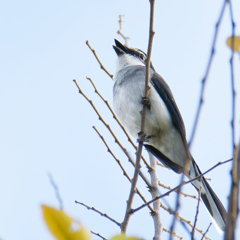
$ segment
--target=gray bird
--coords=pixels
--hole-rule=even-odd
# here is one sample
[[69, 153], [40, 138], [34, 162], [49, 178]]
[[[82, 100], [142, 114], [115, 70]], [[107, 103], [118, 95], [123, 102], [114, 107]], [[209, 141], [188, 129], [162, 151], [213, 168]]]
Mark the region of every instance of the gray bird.
[[[202, 173], [190, 153], [187, 142], [185, 128], [183, 120], [172, 93], [169, 87], [162, 77], [157, 73], [151, 62], [150, 67], [150, 81], [149, 104], [146, 115], [146, 119], [144, 132], [147, 136], [144, 145], [148, 152], [153, 155], [166, 166], [170, 168], [177, 173], [185, 173], [188, 178], [193, 179]], [[141, 117], [140, 112], [143, 108], [142, 99], [144, 95], [145, 85], [145, 76], [146, 54], [142, 51], [138, 49], [129, 48], [121, 44], [119, 41], [115, 40], [116, 46], [112, 46], [118, 55], [117, 69], [113, 79], [115, 81], [113, 89], [113, 103], [116, 114], [126, 129], [137, 139], [141, 128]], [[224, 231], [227, 218], [227, 213], [221, 202], [204, 177], [200, 179], [196, 180], [192, 183], [198, 192], [201, 186], [201, 198], [209, 212], [220, 228]], [[187, 160], [190, 160], [190, 167], [185, 169]]]

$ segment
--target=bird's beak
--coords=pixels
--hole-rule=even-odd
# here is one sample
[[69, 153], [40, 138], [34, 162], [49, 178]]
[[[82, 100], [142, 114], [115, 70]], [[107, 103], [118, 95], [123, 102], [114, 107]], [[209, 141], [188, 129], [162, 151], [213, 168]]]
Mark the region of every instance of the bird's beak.
[[117, 46], [113, 46], [113, 47], [117, 54], [119, 56], [125, 53], [131, 54], [129, 53], [131, 53], [130, 49], [122, 44], [122, 43], [115, 39], [115, 45]]
[[116, 46], [113, 45], [113, 47], [118, 56], [120, 56], [124, 54], [124, 53], [121, 49]]

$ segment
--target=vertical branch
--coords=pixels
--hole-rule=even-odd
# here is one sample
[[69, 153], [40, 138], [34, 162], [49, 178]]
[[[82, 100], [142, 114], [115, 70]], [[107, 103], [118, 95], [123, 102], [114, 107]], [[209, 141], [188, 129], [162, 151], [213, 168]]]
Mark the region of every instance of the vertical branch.
[[[235, 233], [236, 222], [238, 210], [238, 189], [239, 185], [238, 168], [238, 160], [240, 152], [239, 147], [236, 147], [235, 142], [235, 104], [236, 106], [235, 99], [235, 94], [236, 96], [235, 89], [234, 79], [233, 68], [233, 63], [234, 51], [233, 47], [231, 49], [230, 65], [231, 73], [232, 100], [232, 118], [231, 122], [232, 130], [232, 142], [234, 158], [233, 164], [231, 172], [232, 181], [230, 195], [228, 201], [229, 199], [228, 212], [228, 219], [226, 228], [225, 237], [224, 239], [227, 240], [235, 239], [234, 233]], [[231, 0], [228, 1], [229, 5], [230, 15], [231, 20], [232, 32], [232, 46], [233, 46], [234, 46], [235, 24], [233, 20], [233, 16]]]
[[129, 47], [129, 44], [130, 38], [125, 36], [123, 33], [124, 31], [123, 26], [123, 22], [122, 17], [123, 19], [124, 15], [119, 15], [119, 23], [120, 29], [116, 32], [123, 37], [125, 41], [125, 44], [124, 45], [128, 47]]
[[[144, 131], [145, 121], [147, 106], [145, 105], [144, 104], [142, 112], [141, 131], [137, 153], [137, 156], [135, 170], [129, 197], [127, 204], [127, 207], [123, 223], [121, 225], [121, 232], [126, 233], [127, 226], [132, 212], [132, 204], [134, 196], [134, 194], [136, 190], [136, 186], [140, 169], [141, 167], [140, 162], [143, 145], [144, 137]], [[154, 10], [154, 6], [155, 0], [150, 0], [150, 29], [149, 40], [147, 57], [146, 70], [145, 94], [144, 99], [148, 98], [149, 91], [150, 89], [149, 84], [150, 62], [152, 47], [153, 38], [154, 34], [153, 28]]]
[[232, 183], [231, 190], [229, 198], [228, 217], [227, 226], [226, 224], [225, 240], [230, 240], [235, 239], [234, 237], [234, 233], [236, 225], [236, 221], [238, 212], [238, 193], [239, 181], [238, 166], [237, 166], [240, 161], [240, 147], [236, 147], [235, 150], [233, 162], [233, 167], [231, 172], [232, 178]]
[[[235, 148], [236, 144], [235, 146], [235, 107], [236, 103], [235, 99], [236, 99], [235, 85], [234, 81], [233, 64], [234, 51], [233, 47], [231, 49], [230, 65], [231, 73], [231, 78], [232, 96], [232, 118], [231, 122], [232, 130], [232, 139], [233, 153], [234, 155]], [[229, 5], [230, 15], [231, 20], [232, 32], [232, 46], [233, 46], [234, 46], [234, 42], [235, 28], [235, 24], [233, 20], [233, 16], [232, 7], [231, 1], [230, 0], [228, 1]]]
[[205, 75], [201, 82], [202, 84], [200, 93], [200, 97], [199, 104], [198, 106], [193, 128], [189, 142], [189, 149], [193, 141], [195, 133], [199, 118], [202, 107], [203, 101], [203, 96], [206, 84], [207, 79], [211, 65], [212, 61], [215, 51], [215, 45], [218, 33], [220, 23], [222, 19], [223, 14], [228, 0], [224, 0], [223, 6], [221, 10], [219, 18], [216, 24], [215, 32], [212, 45], [211, 51], [207, 67]]
[[200, 196], [201, 198], [201, 193], [202, 187], [200, 187], [199, 191], [198, 202], [197, 207], [196, 214], [194, 222], [193, 229], [192, 227], [191, 239], [194, 240], [194, 236], [197, 220], [197, 219], [199, 212], [200, 200], [201, 200]]
[[57, 185], [54, 181], [52, 176], [49, 172], [48, 175], [50, 182], [53, 187], [55, 191], [56, 197], [59, 203], [60, 209], [63, 210], [63, 202], [60, 196], [59, 190]]
[[[152, 239], [156, 240], [161, 239], [163, 227], [161, 222], [160, 213], [160, 206], [161, 204], [160, 199], [157, 200], [153, 202], [153, 207], [154, 211], [152, 215], [154, 222], [154, 227], [155, 231], [154, 238]], [[156, 167], [157, 163], [156, 165], [157, 159], [150, 153], [149, 152], [150, 163], [152, 170], [149, 171], [151, 179], [151, 183], [152, 187], [151, 186], [150, 192], [152, 195], [152, 199], [154, 199], [159, 196], [158, 191], [158, 181]]]
[[[175, 231], [174, 230], [175, 224], [177, 219], [178, 213], [179, 212], [177, 212], [180, 206], [180, 195], [181, 187], [184, 181], [183, 182], [184, 178], [184, 174], [182, 172], [182, 174], [179, 187], [179, 192], [178, 190], [177, 195], [175, 209], [174, 216], [172, 224], [171, 229], [170, 229], [172, 233]], [[171, 236], [170, 237], [170, 240], [174, 239], [173, 238], [173, 234], [169, 235]], [[186, 161], [189, 162], [189, 161], [190, 160]], [[185, 168], [186, 170], [186, 167]]]

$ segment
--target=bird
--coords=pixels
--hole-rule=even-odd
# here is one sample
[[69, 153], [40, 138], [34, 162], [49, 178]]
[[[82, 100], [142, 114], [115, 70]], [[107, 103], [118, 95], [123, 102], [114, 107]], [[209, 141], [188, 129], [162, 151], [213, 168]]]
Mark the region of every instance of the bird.
[[[155, 70], [151, 62], [150, 65], [150, 78], [149, 82], [150, 86], [147, 108], [144, 132], [146, 135], [144, 146], [148, 152], [154, 156], [163, 164], [178, 174], [184, 173], [190, 180], [202, 174], [199, 168], [191, 154], [187, 143], [185, 126], [182, 117], [169, 86], [159, 74]], [[121, 123], [134, 138], [138, 139], [141, 128], [141, 112], [143, 108], [143, 98], [145, 90], [146, 63], [147, 55], [141, 49], [127, 47], [115, 39], [115, 44], [113, 47], [117, 55], [116, 71], [113, 78], [114, 83], [113, 90], [113, 104], [114, 110]], [[227, 213], [223, 205], [204, 177], [204, 176], [192, 182], [192, 184], [198, 192], [201, 187], [201, 198], [208, 211], [222, 231], [225, 231], [227, 218]]]

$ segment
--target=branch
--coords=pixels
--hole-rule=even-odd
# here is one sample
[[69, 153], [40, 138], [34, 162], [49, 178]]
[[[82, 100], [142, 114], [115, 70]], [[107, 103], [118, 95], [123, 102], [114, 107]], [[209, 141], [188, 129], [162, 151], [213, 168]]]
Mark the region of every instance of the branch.
[[[131, 212], [131, 208], [133, 200], [139, 173], [141, 167], [140, 162], [143, 145], [144, 137], [145, 139], [144, 131], [145, 121], [147, 106], [145, 105], [144, 104], [142, 112], [141, 131], [142, 133], [140, 137], [139, 142], [136, 161], [136, 165], [133, 179], [129, 197], [127, 204], [127, 207], [123, 223], [122, 222], [121, 231], [124, 233], [126, 233], [127, 226], [130, 218]], [[153, 27], [154, 7], [155, 0], [150, 0], [150, 33], [149, 40], [147, 57], [146, 68], [146, 72], [145, 93], [145, 99], [149, 98], [148, 97], [149, 91], [150, 89], [149, 84], [150, 66], [150, 62], [152, 47], [153, 38], [154, 34]]]
[[118, 34], [122, 36], [125, 41], [125, 44], [123, 44], [127, 47], [129, 47], [129, 44], [130, 38], [125, 36], [123, 33], [124, 32], [123, 25], [122, 17], [124, 17], [124, 15], [119, 15], [119, 24], [120, 28], [117, 32]]
[[54, 181], [52, 176], [49, 172], [47, 175], [48, 175], [50, 182], [53, 187], [55, 191], [56, 197], [59, 203], [61, 211], [62, 209], [63, 211], [63, 202], [60, 196], [58, 187]]
[[[178, 213], [178, 211], [180, 204], [180, 197], [181, 187], [184, 182], [184, 176], [185, 175], [183, 174], [182, 174], [179, 187], [177, 193], [176, 204], [175, 209], [174, 216], [171, 228], [171, 232], [174, 232], [174, 229]], [[189, 163], [190, 163], [190, 159], [187, 159], [187, 163], [184, 168], [184, 172], [185, 174], [186, 169], [188, 169]], [[172, 240], [173, 236], [171, 233], [170, 238], [170, 240]]]
[[196, 226], [197, 220], [197, 219], [199, 212], [200, 200], [202, 187], [200, 187], [199, 192], [198, 201], [196, 213], [194, 224], [192, 230], [192, 235], [191, 233], [192, 237], [191, 239], [194, 240], [194, 234]]
[[[122, 170], [123, 171], [123, 175], [127, 177], [127, 178], [130, 182], [131, 184], [131, 180], [127, 173], [123, 167], [119, 159], [116, 158], [116, 157], [111, 150], [107, 144], [103, 137], [96, 128], [96, 127], [93, 126], [94, 129], [97, 133], [101, 139], [104, 143], [107, 148], [107, 151], [111, 154], [118, 164]], [[146, 200], [137, 188], [136, 187], [136, 192], [145, 203], [147, 202]], [[148, 206], [150, 211], [151, 211], [152, 214], [154, 211], [151, 206]], [[150, 183], [148, 183], [149, 188], [151, 187]]]
[[223, 7], [222, 7], [218, 21], [217, 20], [214, 36], [212, 46], [208, 63], [204, 78], [202, 80], [202, 85], [200, 93], [200, 98], [198, 107], [195, 119], [193, 128], [190, 139], [188, 144], [189, 148], [190, 148], [194, 138], [195, 133], [199, 118], [202, 107], [203, 101], [203, 96], [206, 84], [207, 79], [211, 65], [212, 61], [215, 51], [215, 45], [218, 33], [220, 23], [222, 19], [223, 14], [228, 0], [224, 0]]
[[[233, 47], [231, 49], [230, 67], [231, 71], [231, 78], [232, 96], [232, 119], [231, 123], [232, 129], [232, 138], [233, 154], [235, 154], [235, 146], [236, 148], [235, 139], [235, 112], [236, 98], [235, 85], [234, 80], [233, 65], [234, 51]], [[230, 13], [231, 22], [232, 30], [232, 47], [233, 45], [234, 46], [235, 27], [235, 24], [233, 20], [233, 15], [231, 2], [232, 1], [228, 0]]]
[[217, 167], [233, 160], [234, 159], [230, 159], [223, 162], [220, 162], [218, 163], [208, 170], [200, 175], [186, 182], [181, 183], [181, 184], [169, 191], [164, 194], [163, 194], [160, 196], [148, 202], [148, 203], [141, 206], [137, 208], [132, 210], [131, 212], [134, 213], [145, 207], [155, 201], [169, 195], [171, 193], [176, 190], [182, 186], [192, 182], [199, 179], [200, 178], [204, 175], [211, 171]]
[[163, 227], [163, 231], [167, 232], [167, 233], [171, 234], [175, 237], [177, 237], [181, 240], [184, 238], [178, 235], [174, 232], [172, 232], [164, 228]]
[[113, 75], [108, 72], [99, 59], [94, 49], [93, 50], [89, 43], [87, 39], [86, 43], [87, 45], [90, 49], [94, 55], [100, 65], [100, 68], [105, 71], [108, 75], [109, 77], [113, 78]]
[[[187, 224], [192, 228], [193, 228], [193, 225], [190, 220], [187, 220], [182, 217], [179, 215], [177, 215], [177, 218], [181, 221]], [[163, 208], [171, 214], [173, 215], [175, 212], [165, 206], [161, 203], [161, 207]], [[203, 235], [203, 230], [201, 230], [196, 227], [195, 226], [195, 230], [199, 232], [199, 233]], [[209, 237], [205, 236], [205, 238], [211, 240]], [[173, 234], [172, 234], [173, 236], [175, 235]]]
[[[198, 199], [199, 198], [193, 195], [188, 194], [178, 190], [177, 190], [174, 192], [179, 192], [181, 194], [185, 197], [190, 197], [194, 199]], [[169, 186], [167, 186], [163, 184], [162, 184], [159, 180], [158, 185], [166, 189], [171, 190], [173, 189]]]
[[89, 206], [76, 200], [75, 199], [75, 203], [79, 204], [86, 207], [88, 210], [91, 210], [98, 213], [99, 214], [103, 217], [104, 217], [116, 224], [116, 225], [120, 227], [121, 225], [121, 224], [112, 218], [107, 215], [108, 214], [102, 213], [102, 212], [98, 210], [93, 207], [89, 207]]
[[[134, 162], [130, 156], [127, 151], [121, 144], [111, 129], [109, 125], [105, 122], [93, 103], [83, 92], [79, 86], [76, 80], [75, 79], [73, 80], [76, 85], [78, 89], [80, 94], [82, 94], [84, 98], [88, 101], [98, 116], [100, 121], [104, 122], [103, 123], [112, 135], [113, 136], [115, 141], [120, 147], [126, 155], [133, 166], [135, 167], [135, 163]], [[86, 78], [93, 84], [93, 86], [95, 89], [95, 91], [106, 104], [108, 106], [109, 106], [109, 110], [112, 112], [113, 116], [116, 120], [116, 121], [120, 123], [116, 116], [110, 107], [107, 101], [104, 99], [98, 91], [90, 78]], [[143, 175], [141, 171], [140, 170], [140, 175], [144, 182], [145, 182], [149, 189], [151, 188], [151, 184], [148, 182], [147, 178]], [[152, 169], [151, 167], [142, 156], [142, 158], [150, 172], [151, 168]], [[122, 125], [120, 125], [123, 129], [129, 139], [129, 141], [131, 140], [129, 136], [126, 131]], [[130, 142], [135, 146], [132, 141]]]
[[[155, 231], [153, 240], [161, 239], [162, 237], [163, 226], [162, 225], [160, 215], [160, 200], [159, 200], [153, 203], [154, 214], [153, 216], [154, 224], [154, 229]], [[156, 168], [156, 164], [157, 160], [153, 154], [149, 153], [150, 164], [153, 170], [149, 172], [151, 179], [151, 183], [152, 187], [150, 190], [151, 196], [152, 194], [152, 199], [153, 199], [158, 196], [159, 196], [158, 191], [158, 181]]]
[[[233, 47], [231, 49], [230, 67], [231, 71], [231, 76], [232, 98], [232, 119], [231, 123], [232, 129], [232, 142], [234, 158], [231, 174], [232, 182], [230, 194], [229, 198], [228, 213], [227, 220], [228, 218], [225, 235], [224, 239], [227, 240], [234, 239], [235, 237], [235, 233], [236, 223], [238, 212], [238, 195], [239, 187], [238, 164], [240, 156], [240, 148], [236, 147], [235, 140], [235, 114], [236, 96], [234, 78], [233, 65], [234, 51]], [[232, 46], [233, 46], [234, 46], [235, 24], [233, 20], [233, 18], [232, 5], [230, 0], [228, 0], [231, 21], [232, 31]]]
[[[97, 89], [93, 82], [91, 78], [87, 77], [87, 78], [91, 83], [94, 88], [95, 92], [102, 100], [107, 106], [111, 113], [112, 113], [113, 117], [117, 122], [120, 127], [127, 137], [128, 140], [132, 145], [135, 149], [136, 151], [137, 149], [137, 147], [136, 146], [131, 139], [124, 127], [120, 122], [110, 106], [107, 100], [104, 99]], [[145, 164], [149, 171], [151, 170], [151, 167], [150, 166], [143, 156], [141, 156]], [[134, 166], [135, 166], [135, 163], [131, 162]], [[123, 149], [124, 152], [126, 152], [126, 149]], [[164, 167], [166, 166], [161, 165]]]
[[108, 240], [102, 236], [98, 233], [96, 233], [92, 231], [90, 231], [92, 234], [97, 236], [103, 239], [104, 240]]
[[235, 149], [233, 163], [232, 172], [231, 170], [232, 182], [231, 189], [229, 198], [228, 215], [227, 219], [228, 219], [226, 227], [225, 238], [223, 239], [227, 240], [234, 239], [234, 233], [236, 225], [237, 216], [238, 212], [238, 195], [239, 181], [238, 166], [238, 162], [240, 162], [240, 147], [236, 147]]
[[[98, 134], [101, 139], [104, 143], [107, 148], [108, 152], [112, 155], [115, 160], [116, 160], [123, 172], [124, 176], [126, 176], [130, 183], [131, 181], [131, 180], [122, 166], [120, 160], [118, 160], [112, 152], [108, 145], [107, 144], [103, 137], [98, 131], [95, 127], [93, 127], [94, 129]], [[160, 207], [162, 208], [170, 214], [174, 214], [174, 212], [170, 209], [165, 206], [161, 203], [160, 202]], [[193, 226], [190, 221], [185, 219], [179, 215], [177, 217], [182, 221], [188, 224], [192, 227], [194, 227]], [[139, 194], [139, 195], [145, 203], [147, 202], [138, 189], [136, 189], [137, 194]], [[199, 233], [203, 234], [203, 231], [197, 228], [195, 228]], [[173, 233], [173, 236], [175, 236], [181, 239], [183, 238], [179, 236], [175, 233]], [[148, 206], [151, 212], [154, 213], [154, 211], [150, 205]], [[163, 227], [163, 231], [170, 233], [172, 232], [168, 230], [164, 228]], [[151, 189], [151, 185], [148, 185], [149, 189]], [[210, 238], [207, 239], [211, 240]]]
[[210, 228], [212, 224], [211, 222], [207, 229], [205, 233], [203, 235], [201, 239], [202, 240], [203, 240], [205, 236], [206, 239], [206, 235]]

